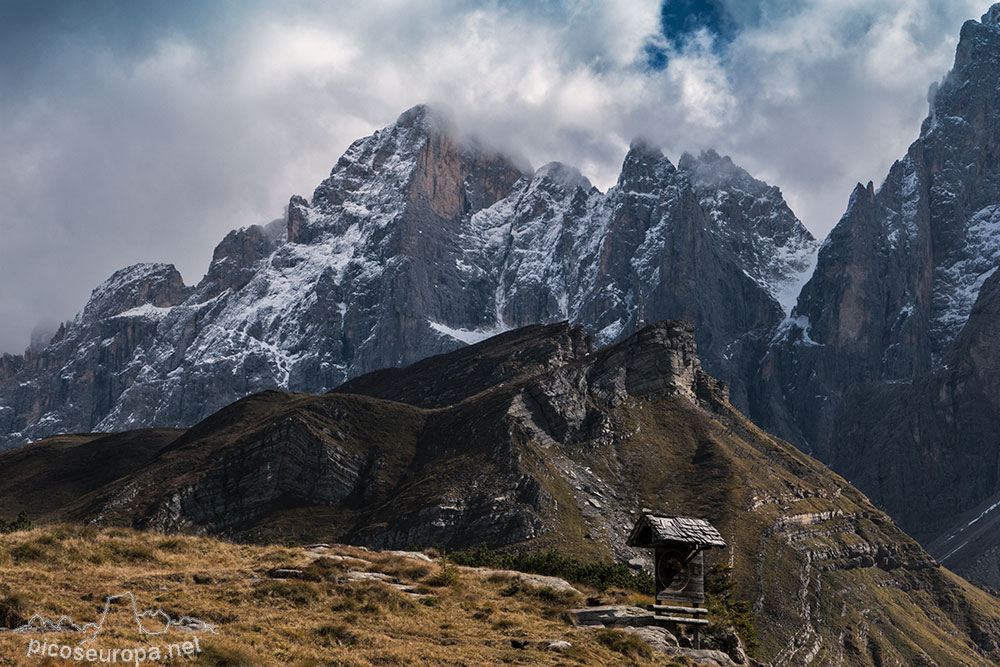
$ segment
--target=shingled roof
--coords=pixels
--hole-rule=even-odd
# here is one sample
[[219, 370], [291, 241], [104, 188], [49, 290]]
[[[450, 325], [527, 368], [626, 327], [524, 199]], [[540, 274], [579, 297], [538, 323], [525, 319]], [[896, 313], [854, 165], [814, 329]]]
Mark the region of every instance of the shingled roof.
[[708, 522], [702, 519], [686, 517], [673, 517], [644, 513], [636, 523], [628, 540], [628, 546], [639, 547], [649, 547], [669, 543], [680, 543], [702, 548], [715, 547], [725, 547], [726, 543], [718, 531]]

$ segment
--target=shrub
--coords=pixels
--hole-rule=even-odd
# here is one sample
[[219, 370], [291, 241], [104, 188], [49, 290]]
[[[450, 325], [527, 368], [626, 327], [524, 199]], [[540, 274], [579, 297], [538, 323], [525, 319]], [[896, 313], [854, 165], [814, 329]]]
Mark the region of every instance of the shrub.
[[497, 552], [483, 545], [475, 549], [455, 552], [448, 555], [452, 562], [465, 566], [513, 570], [563, 578], [569, 582], [586, 585], [601, 591], [613, 587], [653, 594], [653, 577], [644, 571], [634, 572], [624, 563], [585, 562], [561, 554], [554, 550], [543, 552]]
[[426, 579], [426, 583], [432, 586], [443, 587], [448, 587], [457, 585], [460, 581], [460, 577], [457, 569], [448, 557], [443, 557], [439, 571], [431, 577]]
[[511, 597], [522, 591], [523, 587], [521, 582], [518, 580], [513, 580], [510, 584], [500, 591], [499, 594], [504, 597]]
[[0, 521], [0, 533], [9, 533], [28, 530], [32, 529], [32, 524], [24, 511], [21, 511], [13, 522], [7, 523]]
[[734, 599], [734, 583], [732, 577], [732, 568], [724, 564], [717, 564], [710, 567], [707, 573], [705, 585], [706, 595], [706, 607], [709, 611], [709, 618], [715, 628], [733, 627], [741, 639], [748, 654], [752, 654], [759, 645], [755, 627], [755, 618], [747, 601]]
[[12, 593], [0, 599], [0, 627], [13, 628], [19, 627], [26, 622], [28, 614], [28, 601], [27, 596], [19, 593]]

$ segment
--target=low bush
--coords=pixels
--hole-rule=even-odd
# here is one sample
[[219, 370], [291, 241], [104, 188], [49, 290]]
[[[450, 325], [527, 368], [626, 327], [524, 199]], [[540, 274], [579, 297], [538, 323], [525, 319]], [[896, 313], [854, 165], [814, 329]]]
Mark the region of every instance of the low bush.
[[706, 605], [713, 628], [720, 629], [732, 626], [740, 637], [748, 654], [753, 654], [759, 644], [755, 627], [755, 618], [747, 601], [734, 599], [734, 583], [732, 577], [732, 568], [724, 564], [718, 564], [710, 567], [707, 573], [705, 584], [706, 598]]
[[15, 628], [24, 624], [27, 620], [29, 603], [27, 596], [19, 593], [12, 593], [0, 598], [0, 627], [11, 628]]
[[0, 520], [0, 533], [9, 533], [29, 530], [33, 527], [31, 522], [24, 511], [21, 511], [18, 515], [15, 520], [8, 523]]
[[441, 559], [441, 566], [437, 573], [425, 580], [428, 585], [440, 587], [449, 587], [457, 585], [460, 581], [460, 576], [457, 569], [447, 556]]

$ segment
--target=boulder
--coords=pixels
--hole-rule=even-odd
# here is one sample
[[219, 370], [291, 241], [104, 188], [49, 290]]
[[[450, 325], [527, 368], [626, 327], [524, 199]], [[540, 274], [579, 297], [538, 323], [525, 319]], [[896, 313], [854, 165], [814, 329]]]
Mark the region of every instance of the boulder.
[[619, 627], [646, 626], [653, 624], [653, 614], [639, 607], [624, 605], [610, 605], [606, 606], [572, 609], [568, 611], [570, 615], [576, 625], [585, 626]]

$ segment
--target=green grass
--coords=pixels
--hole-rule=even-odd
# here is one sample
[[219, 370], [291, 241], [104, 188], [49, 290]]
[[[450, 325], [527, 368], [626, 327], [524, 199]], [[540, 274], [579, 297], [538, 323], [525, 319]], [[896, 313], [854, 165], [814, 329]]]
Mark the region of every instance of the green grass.
[[443, 587], [448, 587], [455, 586], [460, 583], [460, 576], [458, 571], [448, 557], [444, 557], [441, 562], [441, 566], [438, 572], [434, 575], [427, 579], [427, 583], [432, 586]]
[[623, 563], [585, 562], [552, 550], [541, 552], [504, 552], [493, 550], [482, 544], [479, 548], [449, 553], [448, 557], [455, 564], [472, 567], [512, 570], [562, 578], [572, 583], [585, 585], [603, 591], [612, 587], [653, 594], [653, 578], [644, 571], [635, 572]]
[[755, 623], [755, 618], [747, 601], [734, 599], [734, 583], [732, 575], [733, 571], [728, 565], [718, 564], [710, 567], [705, 580], [706, 606], [709, 612], [710, 628], [714, 627], [720, 629], [731, 626], [736, 630], [748, 654], [753, 655], [759, 646]]
[[21, 511], [16, 518], [16, 519], [8, 523], [7, 523], [0, 519], [0, 533], [9, 533], [30, 530], [32, 527], [32, 523], [28, 518], [25, 512]]

